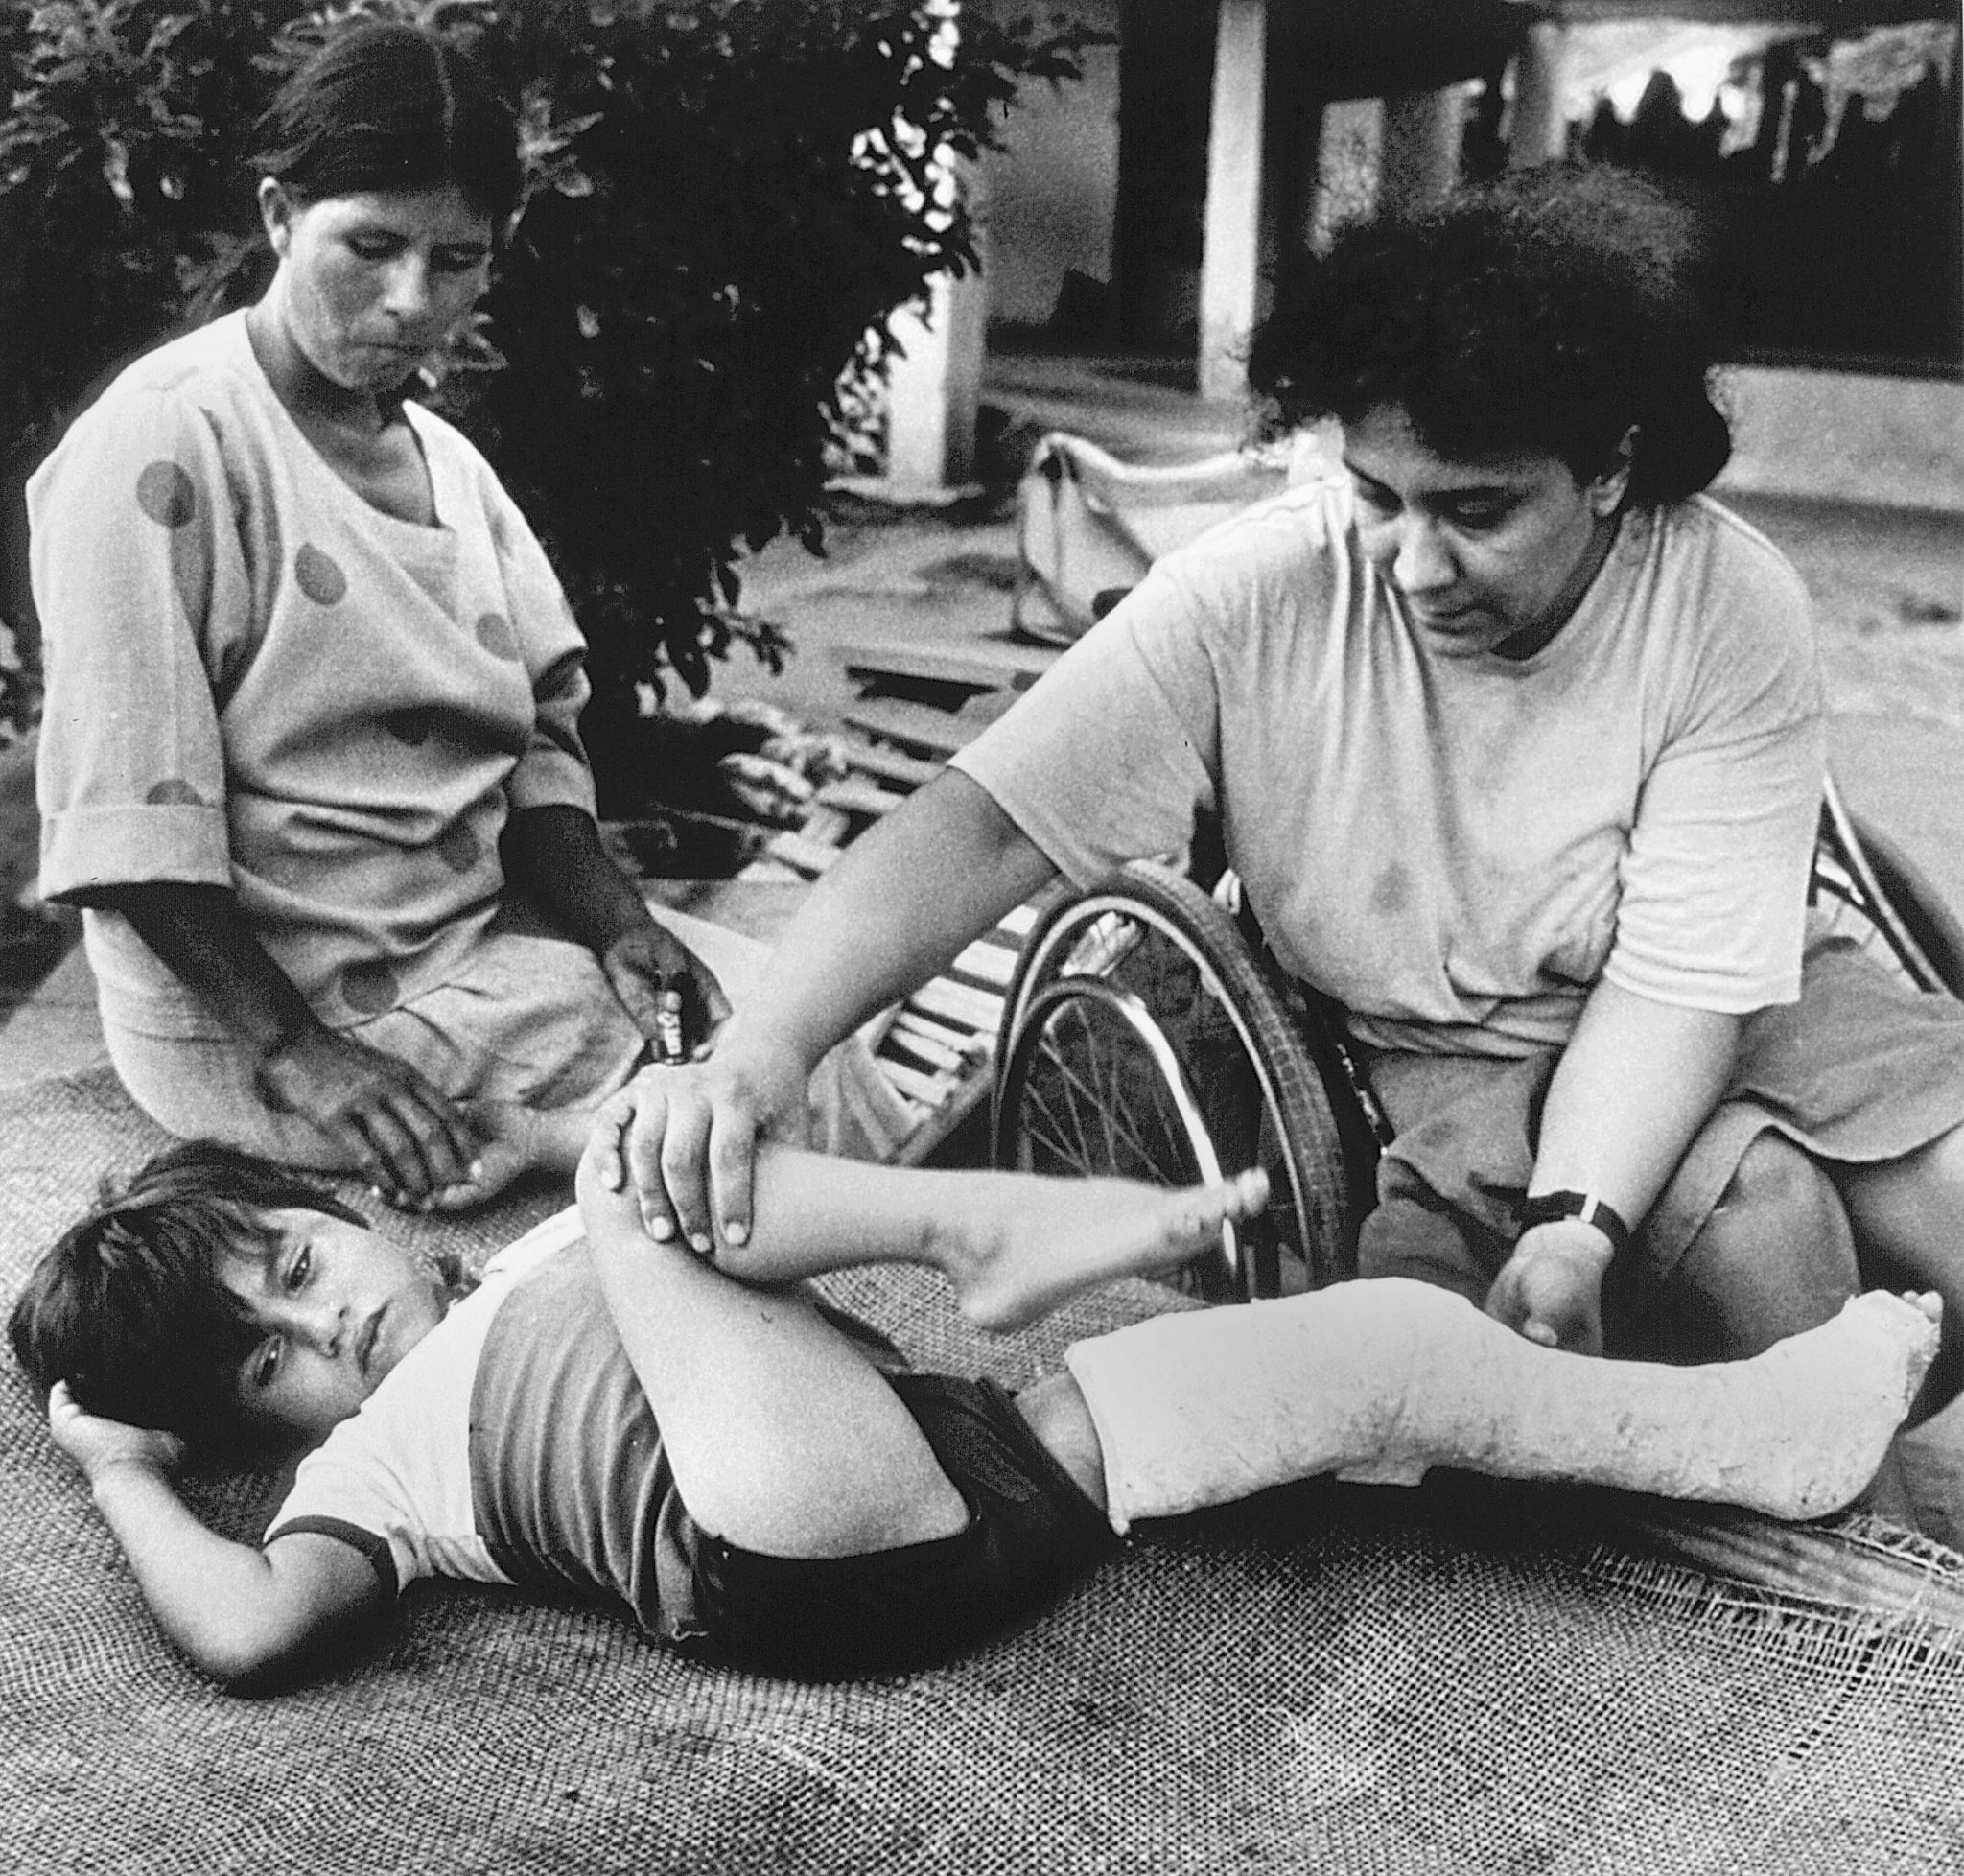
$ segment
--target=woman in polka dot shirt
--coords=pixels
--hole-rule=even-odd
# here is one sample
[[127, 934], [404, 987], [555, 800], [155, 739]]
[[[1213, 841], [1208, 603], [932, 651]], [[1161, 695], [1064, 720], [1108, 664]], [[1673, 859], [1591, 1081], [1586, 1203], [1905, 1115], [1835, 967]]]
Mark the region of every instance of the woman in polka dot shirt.
[[408, 1205], [485, 1195], [522, 1163], [525, 1112], [596, 1103], [624, 1079], [671, 1016], [677, 988], [698, 1026], [725, 1012], [716, 978], [658, 924], [600, 846], [577, 720], [588, 692], [580, 634], [539, 543], [484, 461], [456, 432], [401, 392], [476, 304], [521, 184], [513, 117], [464, 54], [406, 24], [367, 24], [340, 34], [288, 84], [263, 123], [257, 202], [277, 270], [259, 301], [159, 348], [128, 368], [70, 431], [30, 488], [33, 576], [46, 642], [47, 694], [39, 774], [44, 893], [82, 905], [111, 1057], [130, 1092], [163, 1125], [307, 1166], [364, 1172], [385, 1195]]

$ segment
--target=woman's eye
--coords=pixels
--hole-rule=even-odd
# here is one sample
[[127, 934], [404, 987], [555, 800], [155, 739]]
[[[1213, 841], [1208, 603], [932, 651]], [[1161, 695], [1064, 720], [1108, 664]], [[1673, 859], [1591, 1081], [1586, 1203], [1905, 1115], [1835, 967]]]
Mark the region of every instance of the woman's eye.
[[253, 1388], [261, 1390], [270, 1386], [277, 1372], [281, 1349], [279, 1338], [269, 1338], [262, 1347], [254, 1358], [251, 1372], [251, 1380]]
[[301, 1246], [289, 1264], [286, 1276], [286, 1286], [290, 1291], [297, 1290], [303, 1286], [311, 1273], [313, 1258], [311, 1247]]

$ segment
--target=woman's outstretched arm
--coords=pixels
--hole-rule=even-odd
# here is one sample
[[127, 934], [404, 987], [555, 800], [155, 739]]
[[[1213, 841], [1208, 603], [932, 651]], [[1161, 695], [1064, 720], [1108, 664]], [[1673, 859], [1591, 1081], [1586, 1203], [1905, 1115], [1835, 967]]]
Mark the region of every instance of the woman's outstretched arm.
[[707, 1251], [718, 1236], [739, 1244], [751, 1228], [756, 1140], [765, 1133], [785, 1131], [802, 1110], [807, 1080], [826, 1052], [886, 1004], [915, 989], [1055, 875], [1051, 862], [980, 786], [957, 771], [945, 772], [850, 847], [819, 881], [781, 941], [760, 986], [723, 1028], [708, 1060], [688, 1067], [646, 1071], [636, 1087], [636, 1117], [627, 1140], [627, 1165], [652, 1233], [662, 1238], [678, 1231], [695, 1248]]

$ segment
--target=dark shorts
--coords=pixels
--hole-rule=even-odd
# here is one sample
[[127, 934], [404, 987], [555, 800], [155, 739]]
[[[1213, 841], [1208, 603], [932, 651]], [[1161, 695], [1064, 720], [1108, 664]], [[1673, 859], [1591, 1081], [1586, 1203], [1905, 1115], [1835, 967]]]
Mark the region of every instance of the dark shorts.
[[944, 1538], [842, 1559], [787, 1559], [748, 1552], [696, 1528], [690, 1553], [696, 1631], [677, 1644], [692, 1654], [790, 1678], [831, 1679], [900, 1671], [949, 1658], [1051, 1601], [1116, 1541], [1102, 1513], [1038, 1441], [1006, 1391], [991, 1381], [897, 1372], [887, 1375], [970, 1509], [968, 1528]]

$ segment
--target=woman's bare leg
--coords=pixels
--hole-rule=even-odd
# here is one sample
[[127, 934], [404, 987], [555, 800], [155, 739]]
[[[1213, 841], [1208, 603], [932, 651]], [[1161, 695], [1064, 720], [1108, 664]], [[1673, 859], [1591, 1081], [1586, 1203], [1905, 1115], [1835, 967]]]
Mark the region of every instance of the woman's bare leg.
[[1835, 1165], [1833, 1174], [1853, 1224], [1863, 1260], [1874, 1259], [1889, 1282], [1934, 1290], [1945, 1299], [1944, 1345], [1925, 1385], [1918, 1416], [1933, 1412], [1964, 1388], [1964, 1129], [1958, 1129], [1896, 1161], [1871, 1165]]
[[1777, 1134], [1765, 1131], [1749, 1144], [1720, 1199], [1670, 1277], [1653, 1315], [1639, 1327], [1639, 1353], [1679, 1363], [1746, 1358], [1832, 1318], [1846, 1301], [1863, 1288], [1847, 1214], [1834, 1185], [1814, 1161]]

